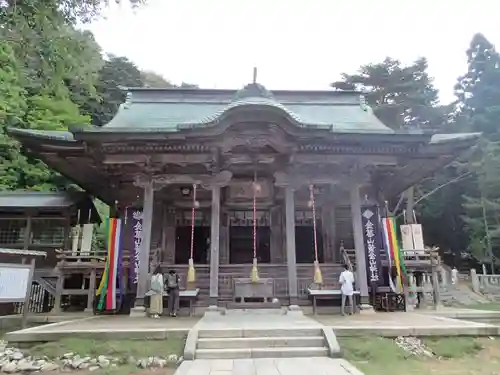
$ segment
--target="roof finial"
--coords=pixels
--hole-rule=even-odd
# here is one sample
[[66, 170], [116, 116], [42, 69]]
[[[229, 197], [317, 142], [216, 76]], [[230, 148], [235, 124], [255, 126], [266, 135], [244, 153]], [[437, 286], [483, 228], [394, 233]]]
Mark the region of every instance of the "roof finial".
[[253, 70], [253, 83], [255, 84], [257, 81], [257, 67], [254, 67]]

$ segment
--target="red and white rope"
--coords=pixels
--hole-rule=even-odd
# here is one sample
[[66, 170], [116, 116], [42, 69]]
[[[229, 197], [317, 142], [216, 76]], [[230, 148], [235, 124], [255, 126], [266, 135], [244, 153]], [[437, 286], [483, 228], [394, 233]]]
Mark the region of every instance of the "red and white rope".
[[194, 249], [194, 235], [195, 223], [196, 203], [196, 197], [197, 185], [193, 183], [193, 200], [191, 218], [191, 232], [190, 253], [190, 259], [193, 259]]
[[253, 258], [255, 259], [257, 256], [257, 220], [256, 203], [257, 185], [256, 174], [254, 174], [253, 191]]
[[310, 198], [310, 200], [312, 208], [313, 220], [313, 225], [314, 245], [314, 251], [315, 261], [318, 262], [318, 253], [317, 236], [316, 215], [316, 209], [314, 195], [314, 187], [311, 183], [309, 186]]

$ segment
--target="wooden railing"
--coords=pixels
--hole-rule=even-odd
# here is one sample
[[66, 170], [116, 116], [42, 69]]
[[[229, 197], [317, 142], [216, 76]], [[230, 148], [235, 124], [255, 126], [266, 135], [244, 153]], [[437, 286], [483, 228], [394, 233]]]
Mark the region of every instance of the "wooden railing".
[[[402, 250], [404, 260], [406, 265], [431, 265], [431, 257], [429, 253], [425, 250]], [[341, 247], [341, 252], [345, 253], [350, 261], [351, 265], [356, 265], [356, 260], [355, 249], [342, 249]], [[380, 258], [383, 265], [387, 265], [388, 261], [387, 253], [384, 249], [380, 249]]]
[[343, 261], [343, 263], [348, 266], [348, 268], [351, 272], [354, 270], [353, 263], [350, 258], [350, 257], [347, 252], [343, 245], [343, 241], [341, 242], [340, 251]]

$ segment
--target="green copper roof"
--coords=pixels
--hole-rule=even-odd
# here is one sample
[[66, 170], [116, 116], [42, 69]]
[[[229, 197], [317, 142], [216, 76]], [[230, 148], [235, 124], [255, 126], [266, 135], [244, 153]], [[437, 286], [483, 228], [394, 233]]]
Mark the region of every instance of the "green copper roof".
[[101, 128], [89, 131], [108, 132], [176, 132], [181, 130], [213, 126], [221, 121], [229, 114], [240, 109], [278, 112], [300, 128], [325, 129], [334, 132], [363, 133], [394, 133], [391, 129], [382, 124], [360, 98], [360, 92], [309, 91], [297, 92], [302, 95], [298, 95], [293, 92], [276, 91], [272, 93], [259, 84], [254, 83], [246, 86], [241, 91], [219, 90], [180, 90], [172, 89], [158, 90], [130, 89], [126, 102], [122, 104], [116, 116], [107, 124]]
[[36, 130], [28, 129], [12, 128], [8, 128], [8, 132], [13, 134], [22, 136], [23, 135], [32, 136], [36, 136], [37, 138], [49, 140], [62, 141], [74, 141], [74, 137], [71, 132], [63, 131], [56, 131]]
[[[35, 208], [39, 210], [45, 210], [54, 211], [75, 207], [82, 212], [82, 223], [89, 220], [93, 223], [100, 222], [100, 217], [90, 197], [85, 192], [46, 192], [18, 190], [16, 191], [8, 191], [0, 192], [0, 211], [5, 212], [17, 212]], [[75, 212], [73, 216], [77, 214]]]
[[[291, 91], [279, 90], [271, 92], [260, 84], [252, 83], [240, 90], [192, 89], [157, 89], [135, 88], [128, 89], [127, 100], [121, 106], [115, 117], [103, 127], [87, 127], [70, 129], [71, 132], [46, 131], [18, 129], [8, 129], [9, 133], [19, 138], [42, 139], [51, 141], [74, 142], [78, 137], [77, 133], [149, 133], [170, 133], [214, 126], [223, 121], [231, 114], [238, 111], [246, 111], [242, 117], [252, 120], [252, 114], [264, 112], [277, 114], [287, 119], [292, 124], [302, 129], [322, 129], [345, 135], [362, 136], [391, 135], [398, 139], [404, 135], [389, 128], [376, 118], [371, 109], [364, 102], [359, 92], [309, 91]], [[433, 135], [429, 144], [441, 144], [476, 139], [479, 134], [469, 134]]]

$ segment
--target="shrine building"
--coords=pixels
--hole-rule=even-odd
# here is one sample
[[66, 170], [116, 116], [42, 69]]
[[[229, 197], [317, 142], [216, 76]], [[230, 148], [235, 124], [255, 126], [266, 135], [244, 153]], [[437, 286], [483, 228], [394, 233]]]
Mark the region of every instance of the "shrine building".
[[[335, 286], [348, 254], [353, 254], [361, 303], [368, 303], [369, 289], [365, 243], [362, 222], [362, 207], [366, 205], [384, 207], [384, 203], [450, 163], [477, 143], [479, 134], [435, 134], [413, 131], [394, 131], [379, 121], [359, 91], [269, 91], [255, 81], [240, 90], [128, 88], [126, 99], [113, 119], [102, 127], [71, 127], [68, 132], [19, 129], [8, 129], [9, 134], [21, 142], [26, 152], [42, 161], [93, 196], [109, 204], [119, 216], [125, 218], [125, 266], [131, 272], [137, 272], [137, 307], [143, 303], [152, 268], [159, 264], [165, 272], [175, 268], [185, 280], [189, 259], [193, 259], [199, 291], [198, 306], [221, 305], [234, 300], [234, 280], [250, 277], [253, 258], [257, 259], [259, 275], [271, 283], [274, 299], [285, 305], [309, 304], [307, 290], [313, 281], [314, 260], [319, 262], [325, 285]], [[68, 277], [77, 272], [99, 278], [103, 268], [102, 254], [74, 254], [68, 247], [59, 252], [58, 277]], [[140, 228], [131, 226], [135, 215], [142, 220]], [[134, 261], [131, 254], [139, 254]]]

